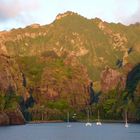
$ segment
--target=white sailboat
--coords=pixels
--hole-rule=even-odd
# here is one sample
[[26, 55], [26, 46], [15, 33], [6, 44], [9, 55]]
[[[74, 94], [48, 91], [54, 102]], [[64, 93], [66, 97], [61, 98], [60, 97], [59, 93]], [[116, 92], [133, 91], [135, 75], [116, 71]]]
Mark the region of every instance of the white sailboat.
[[128, 128], [129, 127], [127, 117], [127, 111], [125, 111], [125, 127]]
[[100, 122], [100, 118], [99, 111], [98, 109], [98, 120], [96, 124], [96, 125], [101, 126], [103, 124]]
[[67, 112], [67, 127], [70, 128], [71, 126], [70, 122], [69, 121], [69, 112]]
[[88, 109], [87, 118], [87, 124], [86, 122], [85, 126], [92, 126], [92, 125], [89, 120], [89, 111]]

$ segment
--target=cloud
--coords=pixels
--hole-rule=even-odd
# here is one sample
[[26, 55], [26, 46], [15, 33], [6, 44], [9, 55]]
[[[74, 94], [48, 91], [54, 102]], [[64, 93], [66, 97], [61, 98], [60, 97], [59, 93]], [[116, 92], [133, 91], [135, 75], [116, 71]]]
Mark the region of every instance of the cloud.
[[138, 20], [134, 18], [136, 13], [137, 14], [138, 14], [138, 10], [140, 7], [140, 1], [138, 0], [115, 0], [115, 10], [114, 15], [116, 19], [116, 22], [120, 22], [126, 24], [134, 23]]
[[116, 2], [116, 14], [115, 12], [116, 19], [117, 21], [123, 23], [127, 25], [138, 22], [140, 22], [140, 13], [139, 15], [140, 11], [140, 0], [122, 0], [124, 1], [120, 0], [115, 0]]
[[39, 0], [0, 0], [0, 21], [5, 21], [10, 20], [14, 18], [18, 17], [22, 18], [22, 15], [25, 15], [23, 14], [28, 13], [32, 11], [37, 9], [39, 5]]
[[125, 24], [130, 24], [140, 22], [140, 1], [137, 2], [139, 2], [138, 7], [136, 12], [125, 21], [127, 23]]

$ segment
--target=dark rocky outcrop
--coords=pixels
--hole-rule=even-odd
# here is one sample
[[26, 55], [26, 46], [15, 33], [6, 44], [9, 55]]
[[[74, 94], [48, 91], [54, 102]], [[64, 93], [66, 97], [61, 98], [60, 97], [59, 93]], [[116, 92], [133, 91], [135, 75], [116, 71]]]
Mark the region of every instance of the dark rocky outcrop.
[[127, 89], [129, 94], [133, 94], [135, 91], [140, 80], [140, 64], [138, 64], [128, 73], [126, 83], [126, 89]]
[[16, 109], [18, 110], [11, 110], [3, 112], [0, 112], [0, 126], [3, 125], [20, 125], [25, 124], [25, 120], [20, 110]]
[[19, 109], [13, 111], [12, 110], [10, 111], [6, 111], [6, 113], [9, 119], [9, 124], [12, 125], [20, 125], [25, 124], [25, 120], [23, 115]]

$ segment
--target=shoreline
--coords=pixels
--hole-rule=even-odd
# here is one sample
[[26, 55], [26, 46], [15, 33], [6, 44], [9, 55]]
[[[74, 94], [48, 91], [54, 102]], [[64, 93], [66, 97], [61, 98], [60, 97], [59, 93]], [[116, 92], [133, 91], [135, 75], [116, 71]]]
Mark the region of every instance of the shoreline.
[[[49, 120], [51, 121], [47, 120], [49, 121], [30, 121], [25, 123], [28, 124], [36, 124], [49, 123], [68, 123], [62, 120]], [[102, 123], [125, 123], [125, 121], [123, 120], [101, 120]], [[76, 122], [72, 121], [74, 122], [71, 121], [70, 123], [85, 123], [88, 121], [84, 120], [82, 121], [78, 120], [80, 121], [74, 121]], [[96, 123], [98, 121], [89, 121], [92, 123]], [[139, 124], [139, 122], [127, 122], [130, 123], [135, 123]]]
[[[25, 124], [21, 124], [7, 125], [0, 125], [0, 127], [5, 126], [10, 126], [20, 125], [24, 125], [28, 124], [26, 125], [31, 124], [40, 124], [55, 123], [68, 123], [66, 121], [60, 120], [49, 120], [45, 121], [33, 121], [25, 122]], [[125, 121], [121, 120], [101, 120], [101, 124], [102, 123], [106, 124], [109, 123], [107, 124], [112, 123], [112, 124], [115, 123], [113, 124], [117, 123], [115, 124], [120, 123], [125, 123]], [[83, 121], [80, 120], [78, 121], [72, 121], [69, 123], [87, 123], [87, 121], [85, 120], [81, 120]], [[127, 123], [134, 124], [140, 124], [140, 122], [136, 122], [132, 121], [134, 122], [131, 121]], [[97, 121], [89, 121], [92, 123], [97, 123]]]
[[52, 120], [48, 121], [50, 120], [46, 121], [42, 121], [38, 120], [40, 121], [30, 121], [25, 123], [28, 124], [35, 124], [48, 123], [63, 123], [65, 121], [61, 120]]

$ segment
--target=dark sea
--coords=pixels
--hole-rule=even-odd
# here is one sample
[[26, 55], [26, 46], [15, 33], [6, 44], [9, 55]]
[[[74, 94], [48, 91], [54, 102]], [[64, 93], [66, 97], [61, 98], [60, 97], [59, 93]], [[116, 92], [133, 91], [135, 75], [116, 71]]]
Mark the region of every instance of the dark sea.
[[44, 123], [40, 124], [29, 124], [17, 126], [8, 126], [0, 127], [0, 140], [140, 140], [140, 124], [129, 124], [129, 127], [127, 128], [126, 129], [123, 123], [111, 123], [107, 124], [107, 123], [102, 124], [102, 126], [98, 126], [94, 123], [90, 126], [86, 127], [85, 124], [86, 123], [70, 123], [71, 125], [71, 127], [67, 127], [67, 123]]

